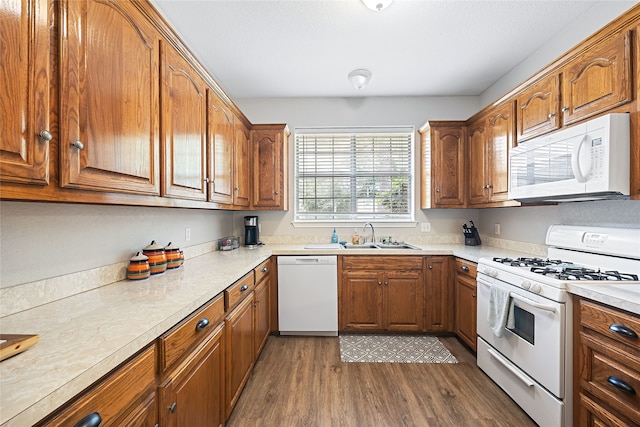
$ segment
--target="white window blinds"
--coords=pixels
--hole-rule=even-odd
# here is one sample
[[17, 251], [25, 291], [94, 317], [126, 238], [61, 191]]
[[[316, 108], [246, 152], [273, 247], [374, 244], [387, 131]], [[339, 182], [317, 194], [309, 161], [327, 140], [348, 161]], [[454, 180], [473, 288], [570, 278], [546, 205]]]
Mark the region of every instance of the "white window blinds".
[[408, 128], [376, 129], [340, 129], [336, 130], [296, 129], [295, 142], [295, 174], [296, 196], [295, 221], [369, 220], [413, 221], [413, 128]]

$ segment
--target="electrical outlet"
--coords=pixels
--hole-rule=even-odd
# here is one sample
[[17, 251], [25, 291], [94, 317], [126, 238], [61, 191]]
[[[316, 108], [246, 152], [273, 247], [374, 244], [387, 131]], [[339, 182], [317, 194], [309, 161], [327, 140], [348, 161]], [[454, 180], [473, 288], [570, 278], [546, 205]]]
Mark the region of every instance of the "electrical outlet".
[[430, 232], [431, 229], [430, 224], [431, 223], [421, 223], [421, 232]]
[[501, 231], [501, 224], [499, 223], [495, 223], [494, 226], [494, 234], [496, 235], [500, 235]]
[[185, 228], [185, 241], [188, 242], [191, 240], [191, 229], [189, 228]]

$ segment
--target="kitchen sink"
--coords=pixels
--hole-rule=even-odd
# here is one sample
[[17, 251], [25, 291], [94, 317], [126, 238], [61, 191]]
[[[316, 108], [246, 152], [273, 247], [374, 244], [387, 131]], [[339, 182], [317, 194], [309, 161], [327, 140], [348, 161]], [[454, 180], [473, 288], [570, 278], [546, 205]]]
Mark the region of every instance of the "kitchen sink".
[[369, 243], [368, 244], [356, 245], [348, 244], [343, 246], [346, 249], [372, 249], [376, 250], [385, 249], [404, 249], [421, 250], [421, 248], [415, 246], [407, 243], [395, 244], [370, 243]]

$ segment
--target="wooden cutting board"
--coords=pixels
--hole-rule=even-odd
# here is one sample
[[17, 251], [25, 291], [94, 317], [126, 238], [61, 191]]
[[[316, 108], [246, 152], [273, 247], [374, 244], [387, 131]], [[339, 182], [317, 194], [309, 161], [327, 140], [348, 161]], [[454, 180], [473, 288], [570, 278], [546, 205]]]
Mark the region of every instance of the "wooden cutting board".
[[19, 353], [29, 348], [34, 345], [39, 341], [39, 335], [15, 334], [0, 334], [0, 361]]

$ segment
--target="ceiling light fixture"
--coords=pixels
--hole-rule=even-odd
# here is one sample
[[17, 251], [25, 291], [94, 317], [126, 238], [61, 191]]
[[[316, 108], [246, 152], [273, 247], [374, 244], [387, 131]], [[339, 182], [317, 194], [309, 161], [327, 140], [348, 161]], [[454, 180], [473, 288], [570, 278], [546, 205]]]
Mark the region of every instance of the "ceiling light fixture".
[[349, 73], [348, 78], [354, 87], [359, 90], [364, 88], [368, 83], [371, 78], [371, 72], [365, 69], [356, 69]]
[[384, 9], [389, 6], [392, 2], [394, 0], [362, 0], [366, 7], [373, 11], [380, 11]]

